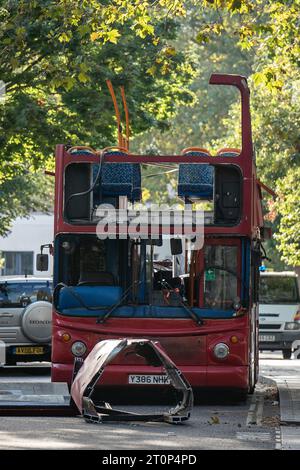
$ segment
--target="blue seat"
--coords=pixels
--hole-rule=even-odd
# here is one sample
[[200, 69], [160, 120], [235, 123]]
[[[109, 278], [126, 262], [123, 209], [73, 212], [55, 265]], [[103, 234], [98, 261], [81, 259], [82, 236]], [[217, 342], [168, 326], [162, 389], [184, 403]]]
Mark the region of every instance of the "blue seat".
[[240, 149], [234, 148], [222, 148], [224, 149], [220, 149], [217, 153], [217, 156], [226, 157], [235, 157], [239, 156], [241, 152]]
[[[89, 286], [84, 285], [80, 286], [64, 287], [59, 291], [58, 308], [63, 314], [65, 310], [77, 308], [83, 308], [83, 304], [89, 307], [109, 307], [119, 302], [122, 296], [123, 290], [120, 286]], [[82, 304], [79, 299], [79, 297], [82, 301]]]
[[94, 152], [90, 149], [78, 149], [74, 148], [74, 149], [69, 152], [74, 156], [75, 155], [81, 156], [79, 155], [94, 155]]
[[[178, 180], [178, 196], [186, 201], [187, 200], [213, 199], [213, 190], [214, 168], [207, 164], [199, 164], [185, 163], [179, 165]], [[188, 159], [192, 159], [195, 156], [204, 156], [206, 157], [210, 154], [200, 151], [189, 151], [184, 153]]]
[[[140, 164], [124, 163], [103, 163], [101, 175], [101, 192], [103, 197], [110, 197], [127, 196], [128, 200], [133, 202], [141, 199], [141, 173]], [[108, 152], [104, 155], [113, 155], [126, 156], [126, 154], [119, 151], [111, 151], [113, 152]]]
[[141, 169], [140, 164], [132, 164], [133, 170], [133, 189], [130, 201], [132, 202], [141, 200], [142, 195], [141, 182]]

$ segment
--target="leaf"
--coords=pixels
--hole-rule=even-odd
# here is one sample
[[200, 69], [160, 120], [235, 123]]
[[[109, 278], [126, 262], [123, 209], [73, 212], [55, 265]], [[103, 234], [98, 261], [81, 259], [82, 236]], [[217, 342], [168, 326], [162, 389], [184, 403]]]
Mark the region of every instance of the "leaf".
[[87, 24], [83, 24], [85, 25], [81, 25], [78, 27], [78, 31], [81, 37], [85, 36], [90, 30], [90, 26]]
[[217, 415], [213, 415], [212, 417], [211, 415], [211, 424], [220, 424], [220, 420], [218, 416]]
[[78, 78], [80, 82], [85, 83], [89, 81], [90, 81], [90, 79], [84, 72], [80, 72], [78, 75]]
[[17, 68], [19, 64], [18, 60], [14, 57], [11, 59], [11, 65], [13, 70]]
[[117, 44], [118, 40], [119, 37], [121, 36], [118, 30], [116, 29], [115, 29], [108, 31], [106, 34], [106, 40], [112, 43]]
[[157, 70], [157, 67], [154, 65], [151, 66], [151, 67], [146, 70], [146, 73], [154, 77]]
[[65, 32], [61, 34], [58, 39], [59, 39], [60, 42], [68, 42], [70, 41], [72, 37], [72, 33], [70, 32]]
[[63, 85], [66, 90], [69, 91], [73, 88], [76, 82], [76, 80], [72, 77], [67, 77], [64, 83], [64, 85]]
[[100, 32], [94, 32], [90, 34], [90, 37], [91, 41], [95, 41], [101, 37], [102, 37], [103, 34]]
[[202, 43], [208, 43], [209, 41], [209, 36], [207, 34], [200, 31], [201, 32], [198, 32], [195, 38], [197, 43], [201, 44]]
[[90, 68], [85, 62], [81, 62], [79, 66], [81, 71], [84, 73], [88, 72], [90, 69]]
[[172, 56], [176, 55], [176, 51], [175, 47], [170, 46], [168, 47], [164, 50], [165, 55], [168, 56]]
[[233, 11], [239, 10], [241, 8], [242, 4], [242, 0], [232, 0], [229, 5], [229, 9], [231, 9]]

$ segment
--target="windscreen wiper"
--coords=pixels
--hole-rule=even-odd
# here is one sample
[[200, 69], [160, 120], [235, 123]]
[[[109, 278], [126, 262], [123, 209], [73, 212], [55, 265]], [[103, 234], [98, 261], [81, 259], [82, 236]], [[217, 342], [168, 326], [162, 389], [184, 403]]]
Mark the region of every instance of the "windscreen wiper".
[[103, 324], [110, 315], [121, 305], [126, 298], [130, 291], [135, 285], [139, 285], [142, 281], [134, 281], [125, 291], [119, 300], [119, 301], [114, 304], [104, 316], [99, 316], [97, 319], [96, 323], [99, 324]]
[[[180, 304], [189, 315], [196, 323], [198, 325], [203, 325], [204, 323], [204, 321], [196, 315], [192, 308], [185, 304], [182, 300], [179, 293], [177, 292], [174, 293], [178, 296], [178, 300]], [[174, 292], [172, 288], [168, 282], [164, 280], [161, 281], [162, 286], [165, 286], [168, 290], [172, 290]]]

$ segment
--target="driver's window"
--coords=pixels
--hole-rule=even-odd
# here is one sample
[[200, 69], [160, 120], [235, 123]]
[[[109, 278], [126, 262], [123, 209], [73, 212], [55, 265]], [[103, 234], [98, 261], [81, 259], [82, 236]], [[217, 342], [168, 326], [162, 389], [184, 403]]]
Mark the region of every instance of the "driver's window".
[[204, 280], [204, 307], [212, 309], [216, 309], [229, 310], [233, 308], [233, 304], [237, 296], [237, 246], [206, 245], [204, 251], [204, 261], [205, 265]]

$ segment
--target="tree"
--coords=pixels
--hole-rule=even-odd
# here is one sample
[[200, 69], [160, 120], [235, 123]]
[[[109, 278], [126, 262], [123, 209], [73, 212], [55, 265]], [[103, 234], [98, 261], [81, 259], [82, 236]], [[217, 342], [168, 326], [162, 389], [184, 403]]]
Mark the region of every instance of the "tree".
[[[299, 162], [298, 115], [299, 89], [299, 26], [300, 0], [205, 0], [201, 2], [194, 0], [133, 0], [89, 1], [12, 0], [0, 2], [0, 19], [2, 27], [0, 34], [0, 76], [7, 84], [7, 100], [0, 108], [1, 149], [0, 172], [0, 184], [26, 175], [43, 167], [54, 165], [51, 156], [54, 142], [83, 142], [99, 147], [115, 142], [115, 126], [110, 98], [103, 84], [106, 78], [112, 78], [115, 85], [125, 84], [132, 117], [132, 133], [136, 135], [154, 126], [165, 129], [178, 111], [178, 117], [172, 124], [171, 131], [163, 137], [156, 132], [152, 141], [145, 135], [135, 142], [145, 149], [155, 146], [159, 150], [170, 151], [189, 145], [213, 146], [238, 144], [237, 130], [229, 126], [238, 120], [226, 119], [227, 109], [233, 101], [233, 96], [216, 89], [212, 99], [204, 92], [210, 70], [217, 71], [241, 72], [252, 75], [254, 129], [257, 142], [257, 160], [262, 180], [275, 186], [282, 179], [289, 178], [289, 167], [298, 172]], [[279, 234], [286, 215], [282, 205], [278, 205]], [[194, 63], [199, 69], [199, 74], [189, 91], [189, 85], [194, 74]], [[159, 195], [161, 189], [154, 177], [153, 190]], [[171, 184], [175, 180], [174, 172], [166, 177]], [[193, 110], [185, 106], [197, 102], [192, 99], [199, 100]], [[220, 112], [220, 118], [216, 126], [215, 119], [216, 110]], [[98, 91], [101, 86], [101, 101]], [[182, 27], [178, 28], [180, 18]]]
[[[140, 132], [153, 125], [163, 126], [166, 119], [174, 113], [178, 104], [191, 102], [192, 96], [187, 87], [193, 75], [193, 67], [181, 52], [175, 50], [171, 45], [176, 36], [178, 27], [173, 19], [166, 17], [161, 21], [158, 15], [152, 15], [153, 27], [142, 4], [133, 9], [129, 2], [116, 2], [105, 4], [98, 2], [53, 2], [49, 0], [40, 1], [1, 1], [0, 6], [0, 20], [2, 24], [0, 35], [1, 54], [0, 78], [6, 82], [6, 99], [0, 106], [0, 167], [1, 213], [0, 228], [2, 232], [8, 229], [11, 217], [37, 204], [35, 196], [38, 190], [43, 195], [49, 188], [39, 183], [41, 175], [31, 187], [27, 182], [34, 180], [34, 173], [45, 168], [53, 169], [53, 149], [56, 143], [63, 142], [76, 144], [83, 143], [100, 148], [116, 143], [116, 130], [113, 107], [108, 91], [105, 86], [105, 79], [110, 78], [116, 86], [125, 84], [131, 116], [132, 133]], [[14, 201], [14, 210], [7, 206], [9, 199]], [[21, 184], [22, 193], [16, 188]]]
[[276, 237], [279, 243], [279, 249], [282, 254], [282, 258], [289, 266], [300, 266], [300, 207], [299, 203], [300, 199], [300, 188], [299, 184], [300, 174], [300, 168], [299, 166], [295, 169], [289, 169], [286, 175], [278, 184], [279, 197], [276, 206], [281, 218], [278, 234], [277, 232]]
[[[188, 51], [195, 65], [196, 73], [191, 86], [195, 98], [192, 106], [182, 105], [178, 107], [176, 115], [169, 120], [169, 126], [168, 130], [152, 128], [134, 138], [133, 149], [140, 152], [159, 154], [178, 154], [186, 147], [192, 147], [196, 146], [209, 149], [214, 154], [218, 149], [227, 145], [228, 137], [232, 135], [231, 131], [234, 127], [231, 122], [226, 120], [232, 103], [239, 101], [239, 93], [235, 89], [223, 87], [213, 87], [208, 84], [210, 75], [214, 72], [225, 73], [236, 73], [248, 75], [252, 74], [253, 53], [249, 51], [242, 51], [238, 45], [233, 31], [237, 26], [235, 21], [228, 17], [225, 22], [231, 22], [231, 30], [228, 24], [222, 35], [214, 36], [211, 41], [206, 41], [199, 35], [200, 25], [215, 24], [219, 19], [218, 14], [210, 9], [190, 8], [189, 17], [181, 21], [181, 29], [178, 35], [179, 39], [175, 43], [176, 48]], [[158, 178], [153, 177], [147, 178], [148, 200], [159, 202], [175, 202], [177, 179], [177, 172], [166, 169], [163, 176], [163, 170], [154, 172], [152, 168], [144, 173], [149, 175], [160, 173]], [[235, 121], [240, 125], [240, 119], [239, 114]]]
[[[212, 70], [216, 71], [244, 73], [250, 77], [249, 81], [252, 93], [252, 107], [253, 129], [259, 178], [280, 194], [280, 201], [275, 205], [267, 223], [272, 226], [275, 237], [267, 243], [272, 261], [271, 266], [281, 269], [286, 267], [280, 259], [292, 267], [298, 259], [299, 230], [293, 231], [292, 237], [288, 236], [290, 220], [294, 223], [299, 217], [298, 207], [299, 197], [296, 191], [291, 189], [291, 175], [297, 175], [299, 171], [300, 148], [299, 141], [299, 107], [300, 93], [299, 70], [299, 31], [298, 24], [300, 9], [300, 1], [284, 1], [272, 2], [268, 0], [262, 0], [254, 2], [240, 1], [216, 1], [207, 2], [184, 23], [184, 28], [191, 33], [184, 37], [189, 41], [194, 53], [198, 54], [198, 64], [201, 75], [196, 78], [192, 85], [198, 100], [197, 105], [193, 110], [181, 108], [172, 123], [171, 131], [163, 135], [154, 130], [136, 139], [138, 145], [143, 144], [145, 149], [153, 147], [162, 152], [179, 152], [183, 147], [195, 145], [216, 149], [221, 146], [240, 147], [240, 105], [233, 106], [228, 115], [228, 109], [233, 101], [232, 96], [216, 95], [209, 99], [207, 92], [207, 75], [204, 83], [202, 78]], [[177, 183], [174, 174], [169, 174], [170, 182]], [[161, 194], [156, 185], [156, 193]], [[287, 229], [287, 237], [283, 236]]]

